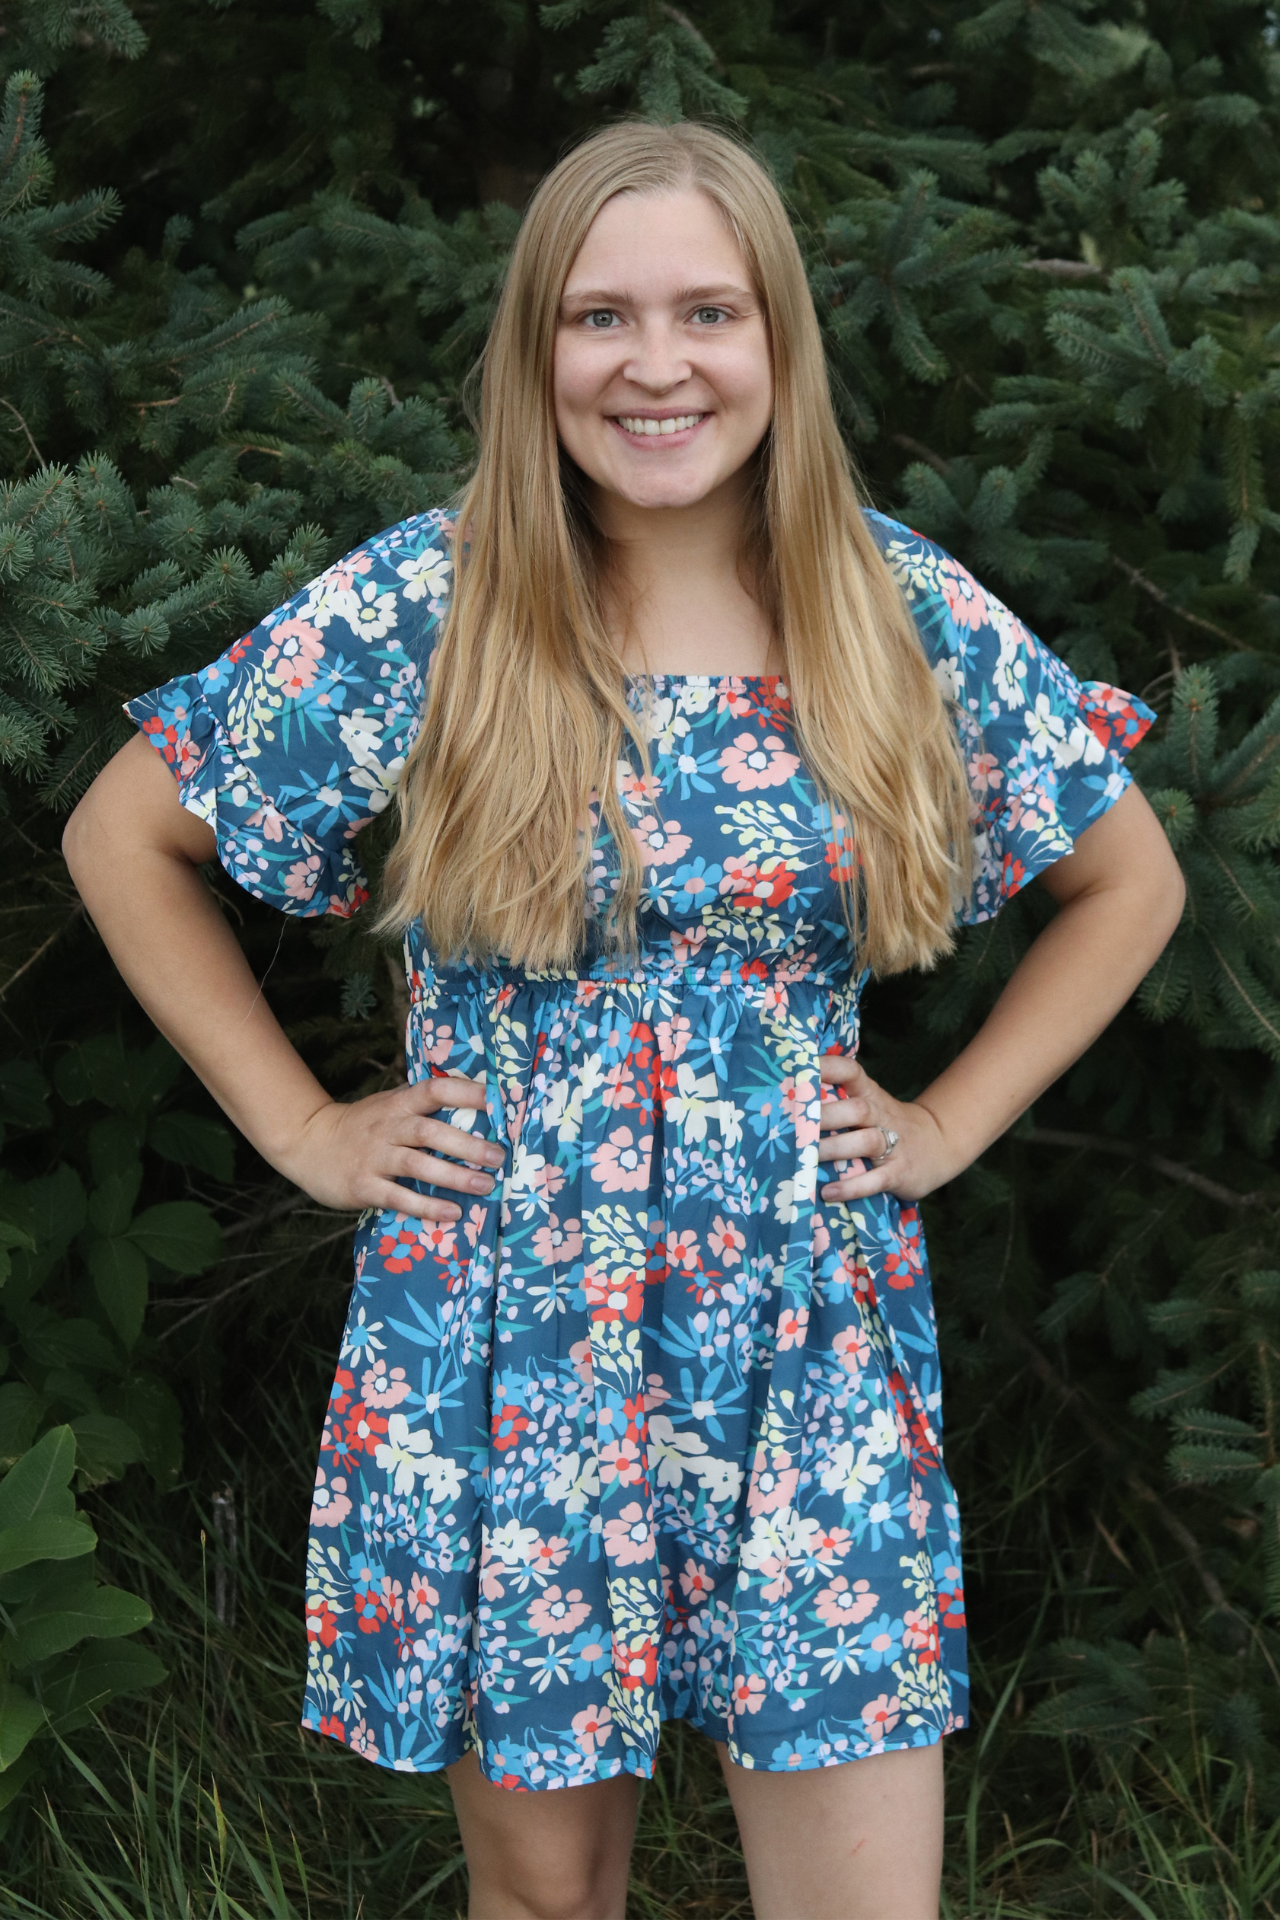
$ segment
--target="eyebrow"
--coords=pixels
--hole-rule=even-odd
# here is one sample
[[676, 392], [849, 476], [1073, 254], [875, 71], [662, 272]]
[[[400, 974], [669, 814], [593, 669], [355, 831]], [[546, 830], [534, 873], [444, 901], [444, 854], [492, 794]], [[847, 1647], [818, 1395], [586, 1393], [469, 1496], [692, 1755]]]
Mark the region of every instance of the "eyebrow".
[[[674, 301], [676, 305], [710, 303], [729, 297], [755, 297], [749, 287], [733, 283], [724, 283], [719, 285], [690, 287], [677, 290]], [[636, 304], [634, 295], [623, 290], [592, 289], [574, 290], [567, 289], [562, 297], [562, 304], [567, 304], [606, 307], [631, 304]]]

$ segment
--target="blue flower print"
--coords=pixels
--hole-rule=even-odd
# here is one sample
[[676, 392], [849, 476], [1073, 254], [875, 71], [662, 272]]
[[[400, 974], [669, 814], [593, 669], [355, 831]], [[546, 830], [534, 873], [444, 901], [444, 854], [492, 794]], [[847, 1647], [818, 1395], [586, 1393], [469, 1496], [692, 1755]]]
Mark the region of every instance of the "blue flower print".
[[[662, 1720], [680, 1716], [724, 1743], [738, 1764], [792, 1772], [935, 1742], [966, 1720], [967, 1678], [959, 1514], [938, 1441], [939, 1387], [927, 1258], [917, 1209], [886, 1193], [847, 1206], [822, 1202], [817, 1154], [823, 1053], [857, 1054], [864, 985], [836, 888], [858, 872], [852, 827], [823, 804], [801, 756], [783, 678], [658, 675], [625, 683], [652, 772], [629, 750], [617, 790], [646, 869], [636, 953], [611, 956], [588, 915], [577, 966], [543, 971], [443, 962], [417, 922], [406, 930], [408, 1077], [459, 1073], [485, 1084], [474, 1132], [508, 1149], [499, 1186], [448, 1224], [381, 1209], [360, 1219], [350, 1311], [321, 1441], [305, 1576], [309, 1665], [303, 1724], [384, 1767], [428, 1773], [474, 1749], [487, 1779], [534, 1792], [652, 1770]], [[430, 662], [452, 588], [452, 524], [427, 512], [369, 539], [200, 671], [129, 702], [129, 711], [176, 776], [181, 803], [213, 827], [224, 866], [252, 895], [297, 915], [351, 915], [366, 895], [357, 834], [392, 801], [420, 721]], [[1124, 758], [1151, 718], [1127, 693], [1074, 676], [950, 555], [874, 513], [868, 521], [953, 711], [971, 788], [975, 885], [961, 917], [978, 922], [1063, 854], [1125, 791]], [[619, 882], [617, 848], [603, 831], [593, 845], [592, 899], [602, 904]]]

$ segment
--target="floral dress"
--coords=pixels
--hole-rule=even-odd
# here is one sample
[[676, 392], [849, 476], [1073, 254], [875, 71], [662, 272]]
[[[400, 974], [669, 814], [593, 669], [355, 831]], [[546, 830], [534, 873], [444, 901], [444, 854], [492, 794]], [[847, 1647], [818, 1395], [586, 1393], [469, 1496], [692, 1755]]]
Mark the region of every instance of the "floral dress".
[[[647, 872], [639, 957], [620, 963], [592, 950], [576, 970], [445, 964], [408, 928], [408, 1077], [458, 1073], [484, 1082], [487, 1110], [452, 1115], [508, 1149], [494, 1192], [452, 1225], [369, 1211], [355, 1235], [355, 1283], [316, 1474], [306, 1586], [310, 1663], [303, 1722], [388, 1768], [429, 1772], [475, 1748], [486, 1777], [512, 1788], [548, 1789], [652, 1769], [662, 1720], [688, 1719], [748, 1768], [804, 1770], [934, 1741], [966, 1721], [965, 1631], [957, 1503], [941, 1459], [939, 1365], [919, 1212], [890, 1194], [830, 1205], [817, 1198], [821, 1055], [857, 1052], [861, 990], [836, 891], [850, 849], [801, 762], [781, 678], [660, 675], [629, 683], [651, 747], [651, 780], [626, 756], [617, 777]], [[353, 914], [367, 897], [353, 836], [390, 801], [419, 721], [429, 656], [451, 585], [450, 521], [428, 512], [387, 530], [334, 566], [205, 669], [130, 702], [128, 710], [177, 774], [183, 804], [215, 828], [224, 867], [250, 893], [296, 915]], [[945, 552], [890, 520], [869, 516], [963, 736], [973, 795], [977, 879], [964, 919], [984, 920], [1117, 801], [1129, 779], [1121, 760], [1153, 717], [1129, 695], [1074, 675]], [[604, 830], [596, 843], [596, 900], [617, 878]]]

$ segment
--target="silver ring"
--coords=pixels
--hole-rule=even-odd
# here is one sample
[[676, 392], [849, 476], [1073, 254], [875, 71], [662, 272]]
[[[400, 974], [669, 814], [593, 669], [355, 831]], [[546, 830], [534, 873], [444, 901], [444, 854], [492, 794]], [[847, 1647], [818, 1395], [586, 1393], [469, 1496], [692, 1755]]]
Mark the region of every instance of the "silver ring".
[[877, 1130], [881, 1132], [884, 1142], [884, 1149], [881, 1154], [871, 1161], [871, 1166], [878, 1166], [888, 1159], [894, 1152], [899, 1142], [900, 1137], [897, 1132], [878, 1125]]

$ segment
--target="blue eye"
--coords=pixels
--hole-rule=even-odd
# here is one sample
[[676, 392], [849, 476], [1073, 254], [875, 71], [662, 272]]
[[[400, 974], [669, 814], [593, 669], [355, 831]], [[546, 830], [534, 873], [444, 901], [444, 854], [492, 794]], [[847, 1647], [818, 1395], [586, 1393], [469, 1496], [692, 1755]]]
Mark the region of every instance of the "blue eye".
[[596, 310], [585, 316], [589, 327], [593, 330], [609, 330], [617, 316], [611, 310]]
[[713, 324], [725, 317], [725, 310], [717, 307], [708, 306], [697, 309], [694, 316], [699, 323]]

